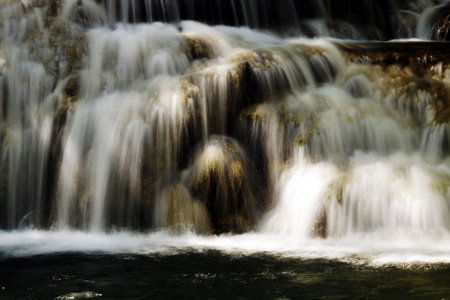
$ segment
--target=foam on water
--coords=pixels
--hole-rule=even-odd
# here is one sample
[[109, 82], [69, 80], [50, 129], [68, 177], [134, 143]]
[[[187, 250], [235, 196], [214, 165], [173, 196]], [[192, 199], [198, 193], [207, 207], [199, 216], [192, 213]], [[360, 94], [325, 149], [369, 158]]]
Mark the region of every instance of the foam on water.
[[353, 264], [363, 264], [378, 267], [390, 265], [396, 265], [404, 267], [423, 264], [450, 263], [448, 255], [450, 248], [450, 243], [444, 239], [427, 239], [423, 240], [401, 239], [389, 241], [376, 240], [373, 236], [362, 236], [356, 235], [342, 239], [319, 239], [311, 240], [297, 239], [291, 235], [251, 233], [240, 235], [202, 236], [189, 233], [179, 235], [164, 231], [138, 234], [129, 232], [99, 233], [89, 233], [77, 231], [55, 231], [25, 230], [24, 231], [0, 232], [0, 254], [2, 259], [17, 257], [28, 257], [38, 255], [53, 255], [63, 253], [105, 254], [170, 255], [181, 253], [216, 250], [235, 255], [247, 255], [268, 254], [286, 257], [296, 257], [302, 259], [327, 259], [345, 262]]

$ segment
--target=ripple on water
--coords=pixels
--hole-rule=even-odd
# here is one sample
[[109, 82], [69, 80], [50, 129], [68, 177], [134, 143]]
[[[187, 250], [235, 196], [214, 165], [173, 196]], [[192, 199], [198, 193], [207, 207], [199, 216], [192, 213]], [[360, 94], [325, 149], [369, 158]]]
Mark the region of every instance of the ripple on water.
[[84, 291], [82, 292], [76, 292], [70, 293], [56, 297], [55, 299], [58, 300], [68, 300], [83, 299], [87, 299], [100, 297], [103, 295], [102, 294], [91, 291]]

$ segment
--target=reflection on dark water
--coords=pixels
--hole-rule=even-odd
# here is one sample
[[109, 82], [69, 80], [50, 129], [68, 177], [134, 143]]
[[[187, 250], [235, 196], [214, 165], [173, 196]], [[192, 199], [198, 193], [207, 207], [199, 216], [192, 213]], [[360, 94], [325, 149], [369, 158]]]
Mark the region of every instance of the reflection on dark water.
[[217, 251], [206, 251], [169, 255], [97, 255], [69, 254], [13, 259], [0, 262], [0, 299], [84, 299], [88, 298], [119, 299], [272, 299], [326, 298], [335, 299], [357, 298], [366, 299], [383, 298], [404, 299], [408, 298], [443, 299], [450, 294], [450, 265], [417, 265], [409, 268], [389, 267], [376, 268], [326, 260], [305, 260], [297, 258], [288, 258], [262, 254], [249, 256], [224, 254]]

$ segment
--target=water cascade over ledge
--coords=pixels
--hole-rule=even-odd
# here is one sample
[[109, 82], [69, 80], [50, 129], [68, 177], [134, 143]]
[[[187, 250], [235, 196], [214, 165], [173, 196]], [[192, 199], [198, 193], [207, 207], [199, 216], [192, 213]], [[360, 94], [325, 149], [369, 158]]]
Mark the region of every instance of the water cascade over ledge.
[[[197, 246], [224, 248], [233, 247], [251, 251], [301, 251], [301, 255], [329, 253], [323, 246], [362, 254], [390, 247], [412, 250], [415, 245], [429, 244], [439, 260], [449, 260], [445, 255], [450, 249], [450, 74], [448, 50], [450, 7], [449, 1], [382, 1], [363, 1], [352, 17], [345, 14], [358, 1], [334, 1], [285, 1], [286, 6], [278, 7], [274, 1], [178, 1], [8, 0], [0, 3], [0, 238], [0, 253], [8, 256], [13, 249], [34, 248], [31, 253], [46, 253], [45, 248], [31, 246], [45, 240], [66, 251], [79, 250], [75, 240], [93, 244], [81, 249], [98, 251], [105, 245], [94, 241], [97, 237], [118, 251]], [[65, 234], [75, 241], [67, 248], [58, 241]], [[375, 250], [366, 248], [371, 242], [380, 246]], [[32, 242], [21, 243], [22, 237]]]

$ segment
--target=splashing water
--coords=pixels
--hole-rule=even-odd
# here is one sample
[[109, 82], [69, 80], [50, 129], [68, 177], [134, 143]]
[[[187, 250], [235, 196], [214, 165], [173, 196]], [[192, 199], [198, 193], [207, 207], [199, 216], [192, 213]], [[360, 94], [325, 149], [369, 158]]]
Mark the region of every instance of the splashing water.
[[[448, 263], [450, 240], [450, 190], [448, 97], [450, 82], [448, 61], [436, 61], [436, 56], [419, 55], [413, 63], [369, 55], [377, 47], [367, 43], [356, 58], [341, 46], [353, 43], [335, 39], [410, 38], [446, 40], [441, 16], [448, 6], [445, 1], [434, 5], [424, 1], [398, 1], [384, 9], [394, 13], [396, 23], [375, 21], [376, 13], [369, 13], [372, 1], [364, 1], [363, 12], [371, 16], [370, 30], [357, 21], [348, 24], [329, 1], [287, 1], [284, 8], [277, 7], [274, 20], [267, 15], [273, 2], [258, 11], [256, 1], [230, 1], [227, 5], [209, 4], [216, 17], [198, 13], [197, 1], [66, 1], [5, 1], [0, 4], [0, 127], [1, 162], [0, 167], [0, 256], [7, 258], [59, 252], [151, 253], [193, 248], [256, 253], [267, 252], [311, 258], [324, 257], [346, 261], [351, 257], [374, 264], [415, 261]], [[311, 15], [302, 15], [300, 6], [311, 8]], [[289, 27], [289, 34], [278, 34]]]

